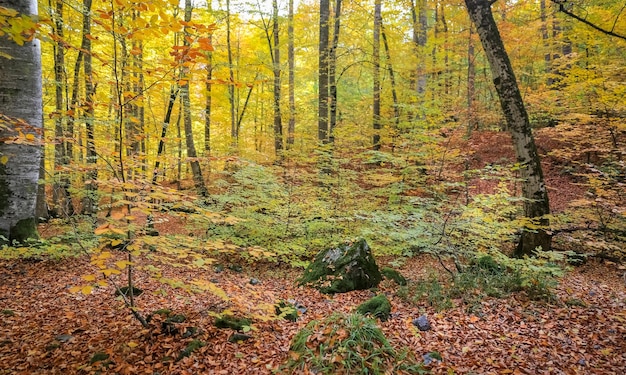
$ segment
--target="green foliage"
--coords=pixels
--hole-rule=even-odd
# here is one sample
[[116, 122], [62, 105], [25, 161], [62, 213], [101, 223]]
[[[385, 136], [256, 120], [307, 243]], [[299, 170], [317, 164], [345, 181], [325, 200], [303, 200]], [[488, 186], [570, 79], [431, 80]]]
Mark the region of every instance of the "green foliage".
[[406, 279], [400, 272], [389, 267], [383, 267], [380, 271], [384, 278], [387, 279], [392, 280], [396, 283], [401, 286], [405, 286], [407, 285], [407, 281]]
[[411, 352], [405, 349], [397, 351], [391, 346], [381, 330], [374, 321], [359, 314], [344, 315], [346, 314], [336, 313], [323, 320], [314, 320], [294, 336], [291, 343], [289, 359], [279, 370], [283, 373], [304, 373], [308, 371], [323, 374], [373, 374], [402, 373], [421, 374], [427, 371], [416, 361]]

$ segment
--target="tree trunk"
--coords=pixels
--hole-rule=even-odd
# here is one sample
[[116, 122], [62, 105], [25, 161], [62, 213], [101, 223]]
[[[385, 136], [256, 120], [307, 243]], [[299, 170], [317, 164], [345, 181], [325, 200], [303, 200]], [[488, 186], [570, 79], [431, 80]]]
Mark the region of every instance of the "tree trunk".
[[288, 19], [288, 67], [289, 95], [289, 118], [287, 140], [287, 148], [289, 149], [294, 145], [295, 129], [295, 117], [296, 113], [295, 102], [295, 64], [294, 41], [294, 0], [289, 0]]
[[380, 75], [380, 35], [382, 18], [381, 13], [381, 0], [375, 0], [374, 11], [373, 51], [373, 119], [372, 117], [373, 125], [373, 134], [372, 141], [374, 150], [380, 150], [380, 131], [381, 127], [380, 104], [380, 94], [381, 90]]
[[386, 58], [386, 66], [390, 77], [390, 81], [393, 103], [394, 117], [394, 121], [396, 133], [399, 128], [400, 122], [400, 108], [397, 91], [395, 74], [392, 63], [391, 57], [390, 50], [384, 26], [381, 19], [381, 35], [385, 52]]
[[96, 91], [96, 87], [94, 80], [92, 65], [91, 37], [91, 14], [92, 0], [84, 0], [83, 5], [83, 25], [82, 46], [81, 51], [85, 51], [83, 61], [84, 65], [85, 97], [85, 108], [84, 113], [86, 132], [86, 160], [89, 167], [86, 177], [86, 196], [83, 202], [83, 212], [86, 214], [94, 214], [97, 210], [98, 203], [97, 194], [97, 155], [95, 146], [94, 111], [94, 103]]
[[475, 77], [476, 73], [475, 62], [475, 49], [473, 37], [474, 33], [474, 26], [470, 24], [468, 42], [468, 51], [467, 56], [468, 60], [467, 75], [467, 109], [468, 113], [467, 118], [467, 133], [468, 137], [471, 136], [472, 131], [478, 127], [478, 122], [474, 113], [475, 87]]
[[333, 142], [333, 136], [337, 121], [337, 104], [338, 106], [337, 95], [336, 68], [337, 64], [337, 52], [340, 30], [340, 21], [342, 0], [336, 0], [334, 16], [333, 38], [332, 43], [329, 49], [328, 62], [328, 75], [329, 97], [329, 136], [330, 142]]
[[235, 152], [238, 144], [238, 130], [235, 101], [235, 86], [233, 61], [231, 37], [231, 27], [230, 0], [226, 0], [226, 12], [227, 50], [229, 73], [230, 82], [228, 88], [230, 108], [231, 132], [231, 146]]
[[493, 79], [513, 142], [522, 179], [522, 192], [524, 200], [524, 214], [535, 225], [530, 225], [524, 228], [520, 241], [514, 255], [519, 256], [530, 255], [538, 246], [545, 250], [550, 250], [551, 244], [551, 237], [545, 229], [530, 229], [539, 225], [544, 226], [550, 224], [544, 216], [549, 214], [549, 201], [539, 157], [533, 136], [528, 115], [507, 53], [505, 49], [490, 7], [491, 0], [465, 0], [466, 5], [472, 22], [475, 26], [491, 68]]
[[[189, 160], [195, 187], [199, 195], [206, 198], [208, 195], [201, 169], [197, 156], [193, 135], [190, 100], [189, 89], [190, 74], [189, 69], [183, 65], [182, 70], [183, 75], [182, 80], [185, 83], [180, 86], [180, 93], [183, 105], [183, 113], [184, 111], [183, 122], [187, 155]], [[190, 23], [192, 14], [192, 4], [191, 0], [185, 0], [185, 10], [184, 19], [187, 24]], [[191, 38], [187, 25], [184, 29], [184, 40], [183, 45], [187, 48], [191, 47], [189, 42]]]
[[[42, 86], [40, 44], [38, 39], [29, 40], [20, 45], [6, 36], [0, 37], [0, 64], [2, 68], [0, 78], [0, 139], [14, 139], [18, 136], [21, 142], [0, 141], [0, 237], [0, 243], [11, 241], [23, 242], [28, 239], [37, 237], [36, 218], [35, 214], [41, 153], [40, 143], [43, 117], [42, 110]], [[0, 0], [0, 7], [8, 8], [29, 16], [37, 15], [37, 2], [33, 0], [27, 1]]]
[[283, 130], [280, 99], [281, 101], [281, 79], [280, 56], [279, 33], [279, 23], [278, 4], [277, 0], [272, 0], [273, 12], [272, 20], [273, 26], [272, 30], [273, 36], [273, 51], [272, 55], [273, 61], [273, 67], [274, 83], [273, 87], [274, 131], [274, 142], [276, 157], [281, 158], [281, 152], [283, 148]]
[[330, 0], [320, 0], [320, 7], [319, 43], [319, 75], [318, 116], [318, 140], [323, 143], [329, 143], [329, 109], [328, 105], [329, 97], [329, 69], [329, 30], [330, 4]]

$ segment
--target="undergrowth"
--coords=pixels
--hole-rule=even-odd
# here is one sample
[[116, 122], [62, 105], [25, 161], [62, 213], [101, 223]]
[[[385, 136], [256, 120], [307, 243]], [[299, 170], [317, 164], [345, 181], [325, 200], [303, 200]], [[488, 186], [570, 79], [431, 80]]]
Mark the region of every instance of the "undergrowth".
[[280, 369], [281, 373], [289, 373], [348, 374], [418, 374], [427, 373], [421, 363], [416, 360], [413, 354], [407, 347], [397, 351], [392, 347], [375, 321], [359, 314], [348, 315], [340, 313], [336, 313], [322, 320], [313, 320], [304, 328], [295, 335], [292, 341], [288, 361]]

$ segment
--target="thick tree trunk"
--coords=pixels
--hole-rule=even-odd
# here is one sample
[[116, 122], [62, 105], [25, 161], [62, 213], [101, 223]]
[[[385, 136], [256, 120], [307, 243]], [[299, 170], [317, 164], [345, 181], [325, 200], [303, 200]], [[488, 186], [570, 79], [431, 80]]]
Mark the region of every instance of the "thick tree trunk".
[[475, 26], [491, 68], [493, 79], [513, 142], [522, 179], [522, 192], [524, 199], [524, 214], [533, 223], [524, 229], [515, 254], [517, 256], [531, 255], [536, 248], [540, 247], [544, 250], [549, 250], [551, 246], [551, 237], [545, 229], [532, 229], [540, 225], [544, 226], [549, 224], [545, 217], [549, 212], [549, 201], [539, 157], [533, 136], [528, 115], [507, 53], [505, 49], [492, 13], [490, 0], [465, 0], [466, 5], [472, 22]]
[[330, 141], [329, 136], [329, 109], [328, 105], [329, 95], [329, 34], [330, 0], [320, 0], [319, 51], [319, 80], [318, 111], [318, 140], [323, 143], [327, 143]]
[[230, 80], [228, 88], [230, 108], [231, 132], [231, 146], [234, 152], [236, 152], [238, 144], [238, 128], [236, 110], [234, 69], [232, 52], [231, 33], [231, 27], [230, 0], [226, 0], [226, 17], [227, 39], [227, 51], [229, 71], [229, 76]]
[[[14, 240], [20, 242], [37, 237], [35, 209], [36, 205], [41, 153], [41, 147], [38, 143], [41, 137], [42, 121], [42, 89], [40, 43], [37, 39], [27, 41], [22, 45], [17, 44], [5, 35], [0, 37], [0, 130], [0, 139], [19, 139], [20, 142], [0, 141], [0, 237], [0, 243]], [[0, 0], [0, 7], [13, 9], [24, 15], [37, 15], [37, 2], [33, 0], [28, 1]]]
[[86, 160], [89, 167], [86, 177], [85, 185], [86, 191], [86, 196], [83, 202], [83, 212], [86, 214], [93, 214], [97, 212], [98, 208], [97, 185], [97, 154], [95, 144], [94, 112], [95, 113], [94, 103], [96, 91], [96, 86], [92, 66], [91, 27], [91, 16], [92, 0], [83, 0], [83, 30], [81, 52], [84, 51], [84, 59], [85, 107], [84, 113], [86, 133]]
[[380, 35], [382, 19], [381, 12], [381, 0], [375, 0], [374, 11], [373, 51], [373, 115], [372, 119], [373, 123], [373, 134], [372, 141], [374, 150], [380, 150], [380, 131], [381, 127], [380, 104], [381, 83], [380, 82]]

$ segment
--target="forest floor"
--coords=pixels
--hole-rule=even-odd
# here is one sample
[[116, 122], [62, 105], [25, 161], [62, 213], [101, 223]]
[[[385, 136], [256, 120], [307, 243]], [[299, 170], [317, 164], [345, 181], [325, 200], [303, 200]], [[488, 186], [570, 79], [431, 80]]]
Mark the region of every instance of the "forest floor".
[[[324, 318], [337, 311], [352, 313], [358, 305], [374, 295], [372, 291], [359, 291], [331, 296], [294, 284], [301, 271], [266, 263], [244, 264], [241, 271], [227, 268], [220, 272], [212, 265], [201, 271], [173, 265], [163, 265], [163, 276], [185, 280], [200, 279], [212, 282], [227, 293], [228, 300], [211, 293], [186, 292], [155, 281], [140, 271], [135, 273], [136, 284], [145, 292], [136, 298], [139, 313], [145, 314], [166, 308], [187, 318], [176, 326], [177, 332], [162, 332], [163, 319], [156, 315], [148, 328], [143, 328], [110, 287], [93, 289], [88, 295], [70, 292], [71, 287], [84, 284], [84, 275], [97, 273], [87, 256], [57, 260], [0, 260], [0, 374], [263, 374], [282, 373], [278, 367], [288, 359], [291, 338], [311, 320]], [[392, 318], [378, 323], [394, 348], [408, 347], [419, 358], [430, 352], [439, 351], [443, 360], [429, 366], [434, 374], [623, 374], [626, 367], [626, 274], [615, 264], [591, 258], [585, 265], [570, 269], [555, 288], [556, 298], [549, 303], [530, 300], [524, 292], [514, 293], [504, 298], [485, 298], [469, 306], [462, 300], [454, 300], [452, 308], [440, 311], [425, 301], [409, 301], [400, 287], [390, 281], [384, 280], [379, 289], [388, 296], [392, 304]], [[493, 160], [514, 158], [504, 133], [483, 132], [471, 138], [472, 168], [479, 168]], [[570, 202], [583, 194], [585, 190], [560, 171], [564, 167], [548, 158], [543, 159], [549, 186], [553, 189], [551, 204], [554, 211], [564, 210]], [[228, 342], [234, 331], [214, 327], [215, 314], [230, 310], [254, 317], [248, 341]], [[429, 279], [434, 273], [445, 274], [437, 263], [426, 255], [409, 259], [397, 269], [412, 282]], [[307, 308], [296, 323], [274, 318], [274, 304], [280, 300], [295, 300]], [[427, 315], [433, 329], [422, 332], [413, 327], [412, 320], [423, 314]], [[176, 360], [193, 339], [207, 343], [189, 356]], [[183, 230], [181, 223], [171, 222], [158, 230], [165, 234]], [[539, 134], [538, 145], [549, 150], [555, 139]], [[491, 186], [474, 184], [475, 193], [489, 190]], [[42, 235], [53, 233], [55, 228], [42, 227]], [[184, 337], [188, 327], [198, 328], [194, 334]], [[393, 259], [379, 258], [379, 265], [389, 264]], [[229, 259], [217, 259], [228, 266]]]
[[[135, 299], [142, 313], [167, 308], [188, 318], [174, 335], [163, 333], [153, 320], [151, 329], [144, 329], [108, 288], [97, 288], [89, 295], [70, 293], [69, 287], [81, 283], [81, 275], [94, 270], [87, 259], [33, 262], [0, 261], [0, 374], [270, 374], [289, 358], [290, 339], [312, 319], [320, 319], [338, 311], [349, 313], [374, 294], [369, 291], [358, 291], [330, 296], [321, 294], [310, 288], [294, 286], [297, 272], [264, 266], [248, 266], [240, 273], [227, 269], [219, 273], [209, 270], [200, 275], [188, 275], [189, 270], [171, 267], [167, 272], [185, 279], [196, 276], [216, 282], [232, 299], [226, 302], [209, 293], [190, 293], [174, 291], [138, 274], [137, 283], [145, 292]], [[430, 368], [436, 374], [622, 374], [626, 365], [626, 285], [614, 266], [592, 261], [567, 273], [556, 288], [557, 302], [549, 304], [530, 301], [523, 292], [502, 299], [486, 298], [469, 313], [461, 301], [454, 301], [456, 307], [439, 312], [427, 303], [408, 302], [398, 294], [399, 287], [390, 281], [383, 281], [380, 291], [388, 295], [393, 307], [391, 320], [378, 323], [394, 348], [407, 346], [419, 357], [436, 350], [444, 359]], [[234, 343], [227, 341], [234, 332], [229, 329], [216, 329], [213, 314], [230, 307], [257, 316], [280, 299], [295, 299], [308, 309], [297, 321], [254, 319], [250, 340]], [[436, 266], [430, 259], [420, 257], [407, 261], [399, 270], [411, 280], [425, 279]], [[414, 328], [411, 321], [422, 314], [428, 315], [432, 330], [421, 332]], [[207, 344], [179, 361], [175, 360], [194, 338]], [[192, 337], [182, 338], [186, 327], [198, 327], [198, 332]], [[107, 360], [90, 364], [96, 353], [108, 354]], [[258, 278], [259, 284], [251, 285], [251, 278]]]

